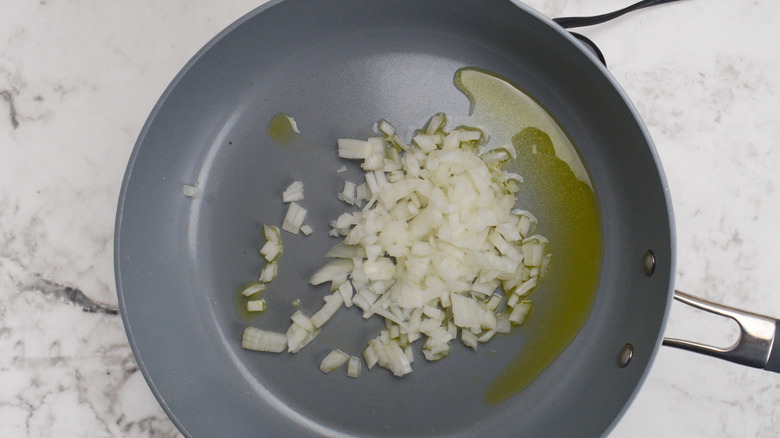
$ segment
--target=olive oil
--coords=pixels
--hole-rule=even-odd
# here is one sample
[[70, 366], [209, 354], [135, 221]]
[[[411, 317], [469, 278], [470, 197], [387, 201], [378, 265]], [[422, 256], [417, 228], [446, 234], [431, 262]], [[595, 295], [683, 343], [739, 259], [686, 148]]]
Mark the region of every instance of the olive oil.
[[248, 311], [247, 306], [247, 302], [254, 299], [258, 299], [255, 296], [251, 297], [247, 297], [242, 294], [242, 291], [247, 287], [245, 285], [241, 287], [236, 289], [233, 297], [233, 301], [235, 305], [236, 314], [242, 322], [249, 322], [256, 316], [262, 314], [262, 312], [252, 312]]
[[270, 139], [276, 143], [283, 146], [289, 146], [294, 144], [300, 142], [300, 134], [293, 118], [284, 113], [277, 113], [272, 117], [267, 126], [266, 132]]
[[568, 136], [551, 115], [530, 96], [503, 78], [476, 68], [464, 68], [457, 72], [454, 79], [455, 86], [469, 98], [471, 105], [466, 125], [479, 127], [490, 135], [485, 148], [505, 148], [516, 154], [505, 169], [521, 174], [524, 180], [518, 196], [518, 206], [532, 212], [539, 220], [537, 232], [548, 238], [553, 259], [550, 271], [532, 296], [534, 307], [525, 325], [515, 328], [510, 336], [522, 336], [521, 346], [515, 358], [488, 386], [483, 401], [489, 405], [497, 404], [518, 393], [532, 383], [569, 345], [586, 322], [594, 300], [598, 284], [602, 253], [601, 222], [597, 198], [585, 166]]

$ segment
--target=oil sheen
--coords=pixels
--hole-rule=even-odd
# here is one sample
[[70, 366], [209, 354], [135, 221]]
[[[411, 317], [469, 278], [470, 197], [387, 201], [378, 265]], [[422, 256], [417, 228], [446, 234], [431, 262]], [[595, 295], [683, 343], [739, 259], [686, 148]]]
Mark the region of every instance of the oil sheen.
[[518, 337], [519, 351], [506, 368], [488, 384], [483, 401], [488, 405], [498, 404], [528, 387], [572, 342], [588, 318], [597, 291], [602, 255], [601, 222], [596, 194], [586, 168], [570, 138], [551, 115], [529, 95], [503, 78], [476, 68], [462, 68], [454, 76], [455, 86], [469, 98], [471, 107], [465, 124], [478, 127], [490, 135], [485, 148], [505, 148], [516, 155], [507, 165], [507, 169], [523, 176], [524, 182], [518, 196], [518, 207], [531, 211], [539, 220], [537, 232], [548, 238], [553, 259], [550, 271], [532, 296], [534, 307], [527, 322], [507, 336]]
[[284, 146], [290, 146], [300, 142], [301, 140], [301, 136], [299, 131], [293, 118], [284, 113], [277, 113], [272, 117], [267, 126], [266, 132], [269, 138], [277, 144]]

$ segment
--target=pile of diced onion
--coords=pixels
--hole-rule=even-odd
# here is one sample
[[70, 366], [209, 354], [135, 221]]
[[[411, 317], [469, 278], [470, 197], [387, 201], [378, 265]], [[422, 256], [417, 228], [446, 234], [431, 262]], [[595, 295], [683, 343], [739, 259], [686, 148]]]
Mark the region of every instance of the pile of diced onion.
[[[291, 317], [291, 325], [285, 334], [250, 327], [244, 332], [243, 347], [252, 350], [296, 353], [312, 341], [331, 317], [342, 308], [360, 308], [363, 318], [382, 317], [386, 326], [361, 354], [369, 370], [378, 365], [400, 377], [412, 371], [413, 343], [420, 342], [425, 359], [432, 361], [448, 356], [456, 339], [473, 350], [499, 333], [509, 333], [514, 325], [523, 324], [531, 309], [529, 297], [548, 270], [550, 262], [546, 238], [533, 234], [537, 219], [529, 212], [516, 208], [515, 194], [522, 186], [522, 177], [503, 169], [513, 150], [482, 148], [485, 138], [481, 131], [467, 127], [445, 131], [446, 117], [438, 113], [406, 145], [388, 122], [381, 120], [377, 129], [383, 135], [366, 140], [338, 139], [338, 153], [341, 158], [360, 161], [365, 180], [358, 183], [346, 181], [338, 199], [357, 208], [331, 221], [331, 235], [342, 239], [325, 255], [330, 259], [310, 279], [311, 285], [330, 283], [330, 293], [324, 297], [324, 305], [311, 316], [298, 309]], [[335, 349], [323, 359], [320, 369], [328, 373], [348, 363], [348, 375], [355, 378], [360, 372], [360, 358]], [[296, 234], [305, 217], [306, 210], [291, 201], [283, 228]], [[298, 196], [294, 199], [303, 200], [303, 185]]]

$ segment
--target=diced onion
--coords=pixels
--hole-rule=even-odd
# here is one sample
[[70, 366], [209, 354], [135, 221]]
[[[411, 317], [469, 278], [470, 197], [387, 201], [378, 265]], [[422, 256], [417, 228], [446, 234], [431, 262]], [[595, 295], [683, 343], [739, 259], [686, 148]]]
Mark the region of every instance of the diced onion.
[[367, 141], [351, 139], [338, 139], [338, 153], [339, 157], [349, 159], [368, 159], [372, 154], [372, 149], [371, 144]]
[[281, 237], [279, 229], [275, 226], [266, 224], [263, 227], [264, 238], [268, 241], [274, 241], [279, 242], [281, 241]]
[[267, 306], [265, 299], [258, 299], [260, 300], [255, 300], [247, 301], [247, 311], [250, 312], [262, 312], [266, 310]]
[[348, 377], [355, 378], [359, 377], [361, 370], [361, 365], [360, 358], [355, 356], [350, 356], [348, 363], [347, 372]]
[[342, 191], [338, 196], [338, 200], [339, 199], [346, 203], [350, 205], [354, 205], [356, 201], [356, 185], [349, 181], [344, 181], [344, 187]]
[[395, 129], [390, 123], [385, 120], [381, 120], [378, 126], [379, 131], [380, 131], [387, 136], [391, 136], [396, 133]]
[[300, 326], [307, 331], [312, 332], [316, 331], [316, 327], [312, 324], [311, 319], [304, 315], [302, 311], [298, 310], [291, 316], [291, 320], [296, 324]]
[[325, 373], [329, 373], [336, 370], [341, 367], [350, 360], [350, 356], [340, 350], [332, 350], [321, 362], [320, 366], [320, 370]]
[[280, 242], [269, 240], [264, 245], [259, 252], [268, 262], [272, 262], [276, 260], [281, 253], [282, 249]]
[[242, 295], [248, 297], [260, 292], [264, 292], [267, 287], [265, 283], [259, 282], [253, 282], [243, 287], [245, 288], [241, 291]]
[[306, 217], [307, 212], [308, 211], [295, 202], [291, 202], [289, 206], [283, 222], [282, 229], [293, 234], [297, 234]]
[[253, 327], [247, 327], [244, 332], [242, 342], [242, 347], [246, 349], [260, 351], [279, 353], [284, 351], [287, 346], [287, 336], [284, 334], [260, 329]]
[[[330, 235], [344, 238], [325, 254], [330, 260], [313, 273], [309, 281], [312, 286], [330, 282], [330, 294], [324, 297], [324, 303], [310, 318], [297, 309], [286, 335], [274, 334], [272, 350], [296, 352], [313, 341], [322, 327], [343, 307], [358, 307], [366, 319], [376, 315], [385, 319], [385, 329], [369, 342], [362, 355], [369, 370], [377, 365], [400, 377], [412, 372], [413, 343], [422, 338], [422, 352], [427, 360], [439, 360], [451, 354], [453, 339], [472, 349], [526, 321], [533, 305], [528, 298], [550, 269], [551, 258], [546, 237], [534, 233], [538, 219], [529, 212], [515, 208], [515, 194], [522, 189], [523, 176], [504, 170], [504, 164], [517, 153], [512, 146], [480, 149], [486, 137], [480, 130], [465, 127], [445, 132], [446, 116], [440, 113], [432, 117], [423, 130], [417, 130], [410, 145], [404, 142], [390, 123], [382, 119], [375, 127], [384, 137], [338, 140], [338, 154], [340, 158], [361, 160], [365, 181], [358, 184], [346, 180], [337, 198], [360, 209], [343, 213], [331, 222]], [[303, 225], [307, 211], [296, 203], [303, 198], [303, 185], [294, 183], [286, 190], [282, 200], [290, 202], [282, 227], [284, 231], [311, 233], [311, 228]], [[360, 374], [361, 358], [334, 349], [321, 361], [320, 370], [330, 373], [347, 363], [347, 376], [356, 377]], [[276, 274], [275, 260], [282, 248], [277, 228], [274, 239], [272, 230], [266, 232], [266, 241], [261, 252], [268, 261], [259, 281], [271, 281]], [[276, 337], [285, 336], [284, 346]]]
[[317, 271], [313, 274], [309, 281], [311, 285], [316, 285], [331, 281], [338, 275], [344, 273], [348, 273], [352, 271], [354, 266], [352, 259], [335, 259], [325, 264]]
[[276, 262], [271, 262], [266, 265], [262, 270], [259, 279], [260, 282], [268, 283], [274, 280], [277, 274], [277, 270], [278, 266]]
[[306, 346], [319, 334], [319, 330], [309, 331], [304, 327], [294, 322], [293, 322], [288, 329], [286, 333], [287, 343], [287, 350], [291, 353], [296, 353]]
[[351, 307], [353, 303], [352, 299], [354, 291], [352, 284], [348, 281], [342, 283], [338, 290], [342, 297], [345, 307]]
[[185, 196], [190, 197], [197, 197], [200, 193], [200, 189], [195, 186], [189, 185], [183, 185], [182, 187], [182, 191]]
[[531, 311], [532, 305], [530, 301], [524, 300], [514, 307], [510, 315], [509, 320], [513, 323], [519, 325], [523, 323], [526, 319]]
[[325, 298], [327, 303], [311, 317], [311, 322], [315, 327], [320, 328], [329, 320], [344, 303], [343, 299], [339, 291]]
[[284, 191], [282, 197], [282, 201], [285, 203], [296, 201], [300, 201], [304, 199], [304, 184], [300, 181], [295, 181]]

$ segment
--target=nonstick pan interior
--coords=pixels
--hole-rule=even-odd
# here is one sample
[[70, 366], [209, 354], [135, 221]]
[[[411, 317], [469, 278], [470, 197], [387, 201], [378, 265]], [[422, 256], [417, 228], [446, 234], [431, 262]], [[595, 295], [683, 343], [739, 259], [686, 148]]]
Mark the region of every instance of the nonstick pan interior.
[[[600, 436], [615, 421], [637, 389], [658, 346], [669, 302], [674, 261], [672, 222], [667, 190], [652, 144], [636, 113], [607, 72], [560, 28], [522, 5], [502, 2], [396, 0], [365, 2], [290, 0], [270, 3], [247, 15], [214, 39], [182, 70], [155, 107], [138, 140], [127, 170], [118, 212], [115, 256], [119, 300], [130, 341], [144, 375], [164, 408], [186, 436]], [[419, 358], [412, 374], [400, 380], [377, 370], [353, 380], [318, 372], [319, 359], [337, 341], [359, 353], [379, 325], [342, 312], [314, 344], [298, 354], [268, 355], [241, 350], [240, 337], [246, 323], [237, 316], [232, 292], [257, 273], [262, 223], [281, 223], [284, 213], [279, 194], [294, 179], [306, 182], [307, 204], [314, 235], [289, 241], [274, 289], [290, 294], [275, 299], [315, 300], [306, 282], [334, 241], [327, 238], [327, 222], [342, 210], [335, 198], [346, 175], [358, 179], [355, 167], [342, 176], [334, 172], [343, 164], [334, 153], [337, 137], [367, 137], [377, 119], [388, 118], [407, 136], [436, 112], [445, 112], [454, 120], [466, 118], [470, 102], [452, 84], [454, 72], [468, 65], [491, 71], [524, 88], [556, 117], [576, 146], [591, 175], [601, 212], [603, 249], [599, 287], [590, 317], [573, 343], [526, 389], [499, 405], [487, 406], [482, 399], [487, 384], [512, 360], [518, 344], [512, 336], [492, 341], [476, 354], [459, 347], [445, 360], [430, 364]], [[294, 149], [276, 144], [265, 134], [268, 121], [279, 111], [294, 117], [305, 141]], [[626, 368], [617, 359], [627, 342], [633, 346], [633, 358]], [[645, 273], [643, 258], [650, 249], [657, 260], [652, 276]], [[201, 194], [195, 199], [182, 196], [183, 184], [197, 185]], [[268, 324], [282, 324], [290, 314], [268, 312]], [[340, 338], [340, 329], [356, 335], [354, 345]]]

